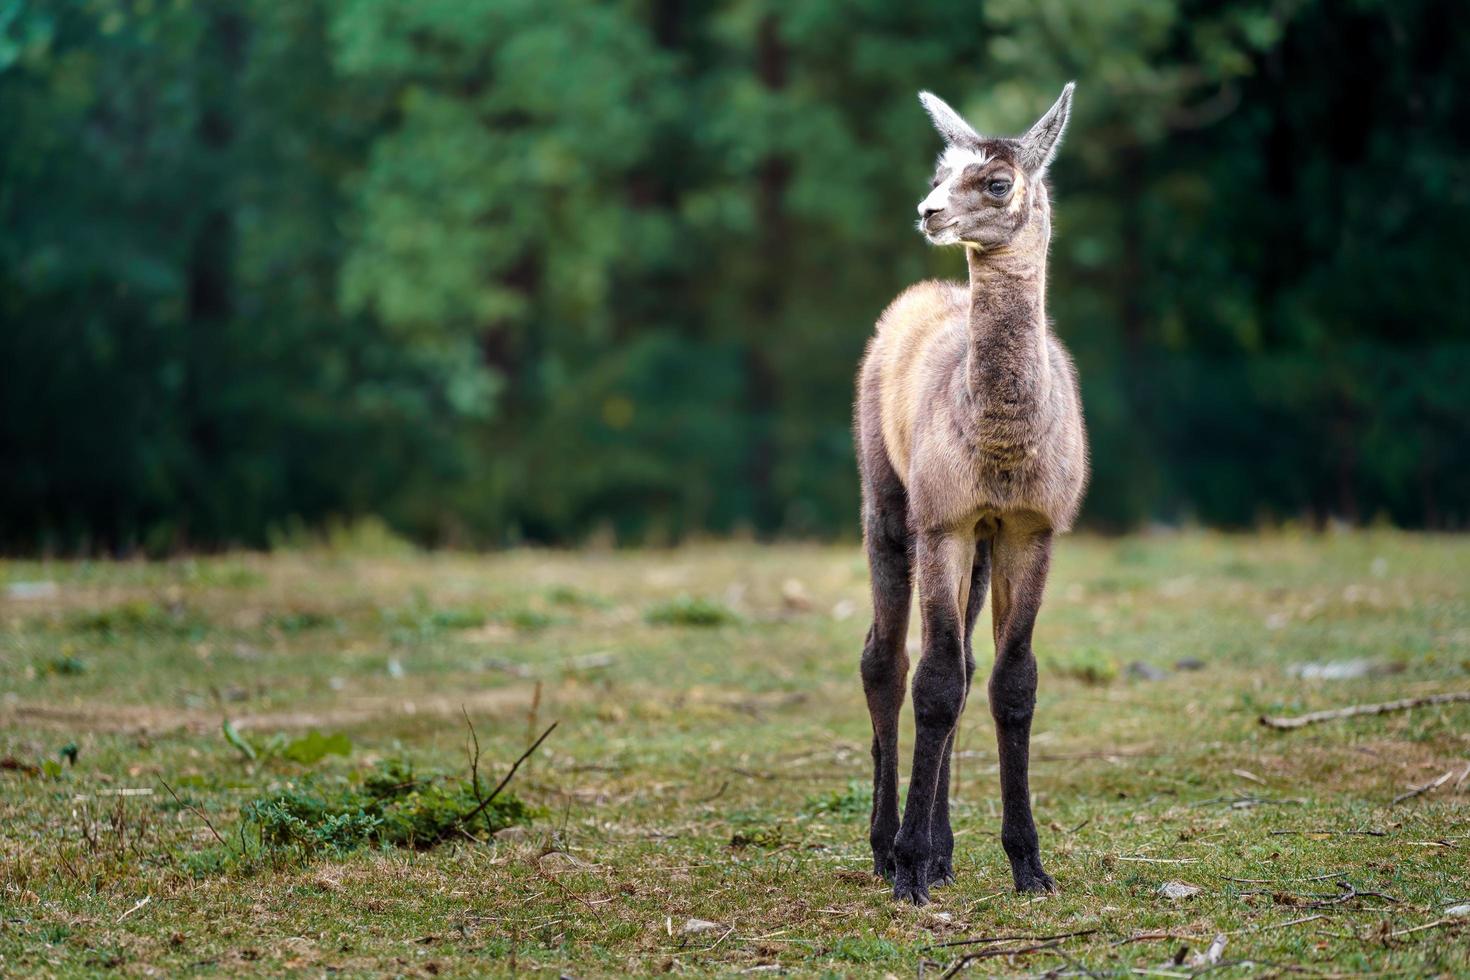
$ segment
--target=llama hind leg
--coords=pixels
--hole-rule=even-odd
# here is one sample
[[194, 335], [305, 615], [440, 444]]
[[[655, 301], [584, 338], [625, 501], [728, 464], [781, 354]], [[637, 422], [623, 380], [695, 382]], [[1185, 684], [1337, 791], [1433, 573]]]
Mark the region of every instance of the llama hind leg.
[[912, 589], [911, 564], [911, 537], [907, 526], [906, 496], [892, 473], [888, 485], [871, 489], [865, 513], [865, 541], [871, 572], [874, 618], [862, 653], [861, 672], [873, 730], [874, 791], [869, 834], [875, 874], [891, 878], [894, 873], [893, 843], [899, 828], [898, 793], [898, 725], [905, 694], [909, 658], [905, 649]]

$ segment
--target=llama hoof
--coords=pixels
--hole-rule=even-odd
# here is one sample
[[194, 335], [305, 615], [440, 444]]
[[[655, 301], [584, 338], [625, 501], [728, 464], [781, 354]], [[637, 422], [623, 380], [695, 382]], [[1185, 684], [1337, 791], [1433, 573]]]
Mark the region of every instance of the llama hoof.
[[875, 852], [873, 872], [875, 876], [879, 877], [891, 882], [896, 878], [896, 861], [891, 851], [884, 853]]
[[910, 903], [919, 908], [930, 903], [930, 899], [926, 886], [910, 875], [901, 875], [895, 882], [893, 893], [894, 901]]
[[1027, 894], [1056, 894], [1059, 890], [1053, 878], [1049, 874], [1039, 869], [1016, 872], [1014, 876], [1016, 893]]
[[934, 859], [930, 865], [928, 877], [928, 886], [932, 888], [945, 886], [953, 884], [955, 880], [951, 861], [947, 859]]

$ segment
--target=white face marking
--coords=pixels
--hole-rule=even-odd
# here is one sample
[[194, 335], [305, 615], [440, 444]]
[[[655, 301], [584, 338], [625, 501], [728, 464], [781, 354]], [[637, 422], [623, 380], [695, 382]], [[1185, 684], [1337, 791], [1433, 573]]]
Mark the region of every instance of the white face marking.
[[969, 166], [986, 164], [991, 158], [985, 153], [971, 149], [953, 146], [948, 146], [942, 155], [937, 168], [947, 169], [947, 175], [918, 206], [920, 221], [919, 230], [935, 244], [951, 244], [959, 240], [950, 229], [943, 229], [932, 235], [925, 230], [922, 223], [925, 215], [930, 212], [943, 210], [948, 206], [950, 195], [955, 182]]

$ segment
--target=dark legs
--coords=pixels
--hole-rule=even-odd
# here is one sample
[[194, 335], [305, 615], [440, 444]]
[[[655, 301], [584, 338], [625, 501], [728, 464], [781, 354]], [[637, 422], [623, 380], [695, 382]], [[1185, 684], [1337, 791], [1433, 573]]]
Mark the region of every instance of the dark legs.
[[[952, 883], [954, 879], [952, 858], [954, 840], [949, 817], [950, 771], [958, 727], [956, 723], [955, 732], [944, 749], [936, 792], [931, 837], [933, 852], [930, 863], [929, 887], [937, 887]], [[971, 574], [964, 629], [965, 690], [967, 699], [975, 667], [975, 660], [972, 650], [972, 637], [975, 624], [989, 588], [991, 547], [988, 539], [977, 543]]]
[[[927, 903], [930, 874], [935, 854], [935, 818], [941, 772], [945, 770], [954, 730], [964, 704], [967, 688], [963, 619], [967, 611], [975, 551], [974, 532], [967, 528], [965, 533], [919, 532], [916, 551], [923, 632], [923, 654], [913, 680], [916, 737], [912, 772], [902, 824], [894, 844], [895, 867], [894, 898], [921, 904]], [[942, 834], [952, 849], [945, 802]]]
[[869, 560], [875, 618], [867, 637], [861, 661], [861, 673], [873, 728], [874, 800], [869, 826], [875, 873], [891, 877], [895, 873], [893, 847], [898, 828], [898, 723], [904, 697], [909, 662], [905, 648], [912, 589], [911, 568], [911, 536], [907, 524], [907, 499], [901, 485], [891, 471], [865, 494], [865, 542]]
[[1011, 865], [1015, 887], [1020, 892], [1056, 891], [1055, 883], [1043, 869], [1031, 807], [1028, 776], [1030, 734], [1037, 684], [1037, 667], [1030, 640], [1048, 572], [1052, 540], [1050, 530], [1027, 530], [1002, 524], [995, 541], [993, 599], [996, 658], [989, 684], [990, 706], [997, 733], [1003, 812], [1001, 840]]
[[[989, 702], [997, 733], [1003, 806], [1002, 841], [1018, 892], [1054, 891], [1056, 886], [1042, 866], [1029, 792], [1029, 746], [1038, 670], [1030, 641], [1049, 569], [1051, 530], [1002, 521], [992, 539], [976, 543], [972, 533], [909, 532], [904, 494], [895, 481], [888, 490], [870, 487], [865, 512], [865, 536], [873, 584], [874, 618], [862, 657], [862, 674], [874, 731], [874, 802], [869, 831], [876, 873], [893, 877], [895, 898], [924, 905], [930, 888], [953, 881], [953, 838], [948, 808], [949, 776], [957, 723], [967, 700], [975, 665], [970, 638], [988, 585], [992, 593], [996, 657], [989, 684]], [[908, 665], [905, 645], [913, 575], [918, 574], [924, 652], [912, 680], [916, 735], [911, 779], [901, 825], [898, 818], [897, 728]]]

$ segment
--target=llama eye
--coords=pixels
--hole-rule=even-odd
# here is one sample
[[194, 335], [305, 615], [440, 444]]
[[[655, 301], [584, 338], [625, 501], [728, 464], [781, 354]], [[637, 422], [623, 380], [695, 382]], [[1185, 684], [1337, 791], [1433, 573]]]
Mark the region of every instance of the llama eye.
[[940, 178], [936, 176], [936, 177], [931, 180], [931, 190], [937, 188], [941, 182]]
[[989, 182], [987, 189], [992, 196], [999, 197], [1003, 197], [1011, 189], [1011, 182], [1007, 180], [997, 179]]

